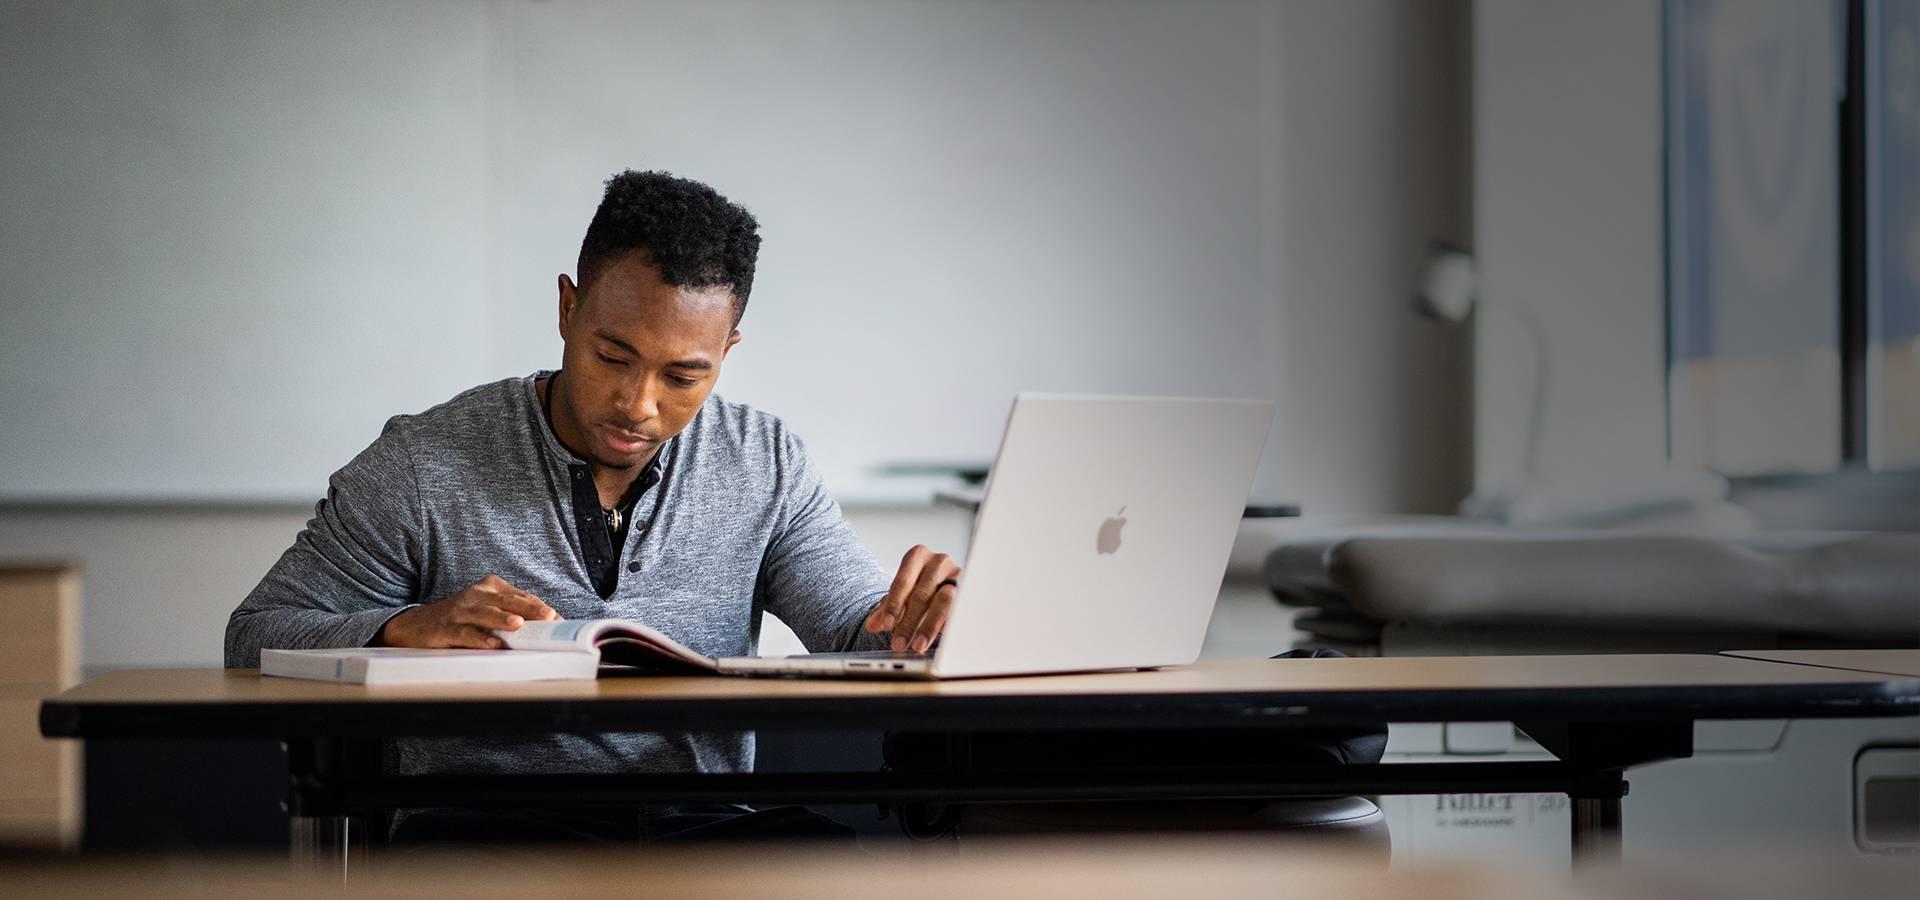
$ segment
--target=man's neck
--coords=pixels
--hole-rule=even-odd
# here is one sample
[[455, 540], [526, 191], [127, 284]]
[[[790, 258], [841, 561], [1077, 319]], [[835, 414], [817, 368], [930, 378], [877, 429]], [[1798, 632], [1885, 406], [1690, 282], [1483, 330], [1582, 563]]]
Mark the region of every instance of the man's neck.
[[613, 508], [620, 505], [653, 456], [649, 455], [647, 461], [637, 466], [627, 469], [614, 469], [597, 465], [589, 462], [590, 467], [602, 508]]
[[576, 456], [587, 461], [594, 481], [600, 504], [608, 509], [618, 506], [634, 483], [659, 452], [659, 447], [655, 446], [637, 465], [626, 468], [615, 468], [600, 465], [578, 448], [585, 445], [584, 437], [576, 425], [576, 420], [564, 394], [550, 394], [554, 378], [550, 377], [537, 386], [544, 408], [551, 410], [549, 426], [563, 445]]

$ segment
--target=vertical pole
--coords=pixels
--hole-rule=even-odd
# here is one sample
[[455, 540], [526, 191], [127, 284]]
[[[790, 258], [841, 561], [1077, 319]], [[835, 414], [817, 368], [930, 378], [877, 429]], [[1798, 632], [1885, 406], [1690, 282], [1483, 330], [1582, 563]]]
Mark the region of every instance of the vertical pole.
[[1614, 771], [1583, 780], [1568, 791], [1571, 804], [1571, 846], [1572, 862], [1575, 867], [1617, 865], [1622, 859], [1622, 800], [1628, 788], [1620, 771]]
[[341, 771], [342, 741], [329, 739], [305, 739], [286, 742], [288, 770], [288, 798], [284, 805], [289, 815], [289, 851], [291, 864], [299, 871], [334, 871], [345, 882], [349, 860], [349, 821], [341, 800]]
[[347, 876], [349, 856], [350, 819], [343, 816], [307, 816], [293, 815], [289, 817], [290, 861], [298, 872], [321, 871], [337, 872], [343, 884]]
[[1629, 789], [1623, 773], [1630, 767], [1664, 760], [1689, 758], [1693, 752], [1694, 722], [1685, 719], [1602, 723], [1588, 722], [1522, 721], [1515, 724], [1576, 772], [1566, 790], [1571, 806], [1571, 849], [1574, 865], [1617, 864], [1622, 856], [1622, 801]]

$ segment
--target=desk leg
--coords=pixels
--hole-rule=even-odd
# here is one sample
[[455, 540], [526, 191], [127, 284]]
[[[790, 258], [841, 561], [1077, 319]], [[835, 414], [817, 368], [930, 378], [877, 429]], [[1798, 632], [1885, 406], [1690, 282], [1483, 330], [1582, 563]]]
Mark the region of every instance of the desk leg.
[[291, 861], [300, 870], [332, 870], [338, 873], [343, 883], [347, 877], [350, 841], [353, 836], [349, 818], [344, 816], [297, 816], [290, 816], [289, 827]]
[[1622, 856], [1622, 798], [1628, 793], [1624, 773], [1627, 768], [1665, 760], [1688, 758], [1693, 752], [1693, 722], [1684, 720], [1631, 723], [1516, 722], [1527, 734], [1566, 763], [1584, 770], [1566, 790], [1572, 806], [1571, 847], [1574, 865], [1617, 864]]
[[288, 801], [290, 859], [295, 866], [307, 870], [333, 870], [344, 882], [347, 876], [352, 842], [364, 844], [367, 836], [354, 827], [342, 802], [344, 783], [350, 769], [349, 756], [357, 749], [348, 741], [333, 739], [290, 740], [286, 745], [289, 780]]
[[1596, 865], [1607, 866], [1615, 865], [1621, 860], [1621, 799], [1620, 795], [1604, 796], [1586, 796], [1570, 795], [1572, 811], [1571, 826], [1571, 847], [1573, 863], [1576, 867]]

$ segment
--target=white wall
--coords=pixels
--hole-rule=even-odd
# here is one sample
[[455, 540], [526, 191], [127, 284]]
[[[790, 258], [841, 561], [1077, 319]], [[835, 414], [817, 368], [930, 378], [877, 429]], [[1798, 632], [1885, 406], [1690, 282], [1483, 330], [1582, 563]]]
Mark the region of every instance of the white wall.
[[1274, 240], [1259, 215], [1265, 193], [1256, 182], [1274, 118], [1262, 104], [1269, 10], [1259, 2], [1121, 3], [1087, 0], [1015, 3], [780, 0], [752, 3], [650, 4], [643, 15], [622, 3], [500, 4], [496, 33], [500, 256], [496, 271], [501, 358], [527, 368], [555, 358], [551, 288], [598, 196], [598, 175], [641, 160], [709, 180], [756, 211], [765, 237], [754, 297], [724, 379], [727, 396], [780, 412], [826, 462], [828, 480], [857, 495], [873, 492], [866, 473], [887, 461], [991, 459], [1014, 391], [1037, 390], [1273, 397], [1283, 390], [1266, 348], [1274, 339], [1273, 286], [1259, 262]]
[[1471, 458], [1469, 363], [1463, 333], [1413, 315], [1411, 292], [1429, 239], [1466, 243], [1471, 227], [1471, 167], [1470, 43], [1465, 3], [1321, 2], [1280, 5], [1277, 75], [1281, 94], [1278, 209], [1282, 250], [1272, 261], [1279, 266], [1281, 335], [1275, 346], [1282, 372], [1281, 428], [1269, 448], [1270, 484], [1314, 513], [1448, 511], [1465, 495]]
[[495, 323], [477, 311], [487, 292], [486, 199], [486, 20], [481, 7], [455, 3], [339, 4], [103, 0], [97, 3], [0, 3], [0, 193], [0, 492], [0, 496], [288, 500], [317, 495], [328, 472], [373, 438], [387, 414], [420, 409], [501, 372], [491, 353]]
[[1489, 486], [1520, 475], [1534, 368], [1531, 341], [1512, 311], [1513, 304], [1531, 304], [1548, 330], [1553, 378], [1541, 451], [1542, 468], [1549, 473], [1657, 462], [1666, 458], [1662, 183], [1661, 4], [1656, 0], [1480, 0], [1474, 5], [1474, 242], [1482, 278], [1482, 307], [1475, 318], [1475, 484]]
[[1420, 240], [1464, 228], [1457, 82], [1459, 3], [881, 2], [846, 0], [614, 3], [603, 0], [309, 4], [159, 0], [74, 4], [1, 4], [0, 169], [10, 199], [0, 210], [0, 419], [0, 497], [301, 501], [396, 412], [416, 411], [469, 385], [554, 363], [554, 275], [569, 270], [604, 176], [624, 166], [666, 167], [709, 180], [758, 211], [767, 237], [756, 294], [721, 391], [789, 418], [845, 494], [872, 497], [879, 463], [988, 458], [1017, 389], [1261, 396], [1284, 406], [1258, 491], [1344, 509], [1431, 507], [1459, 492], [1459, 341], [1406, 318], [1403, 303]]
[[[1468, 223], [1465, 2], [1343, 2], [863, 4], [837, 1], [770, 18], [802, 44], [837, 41], [821, 32], [874, 27], [865, 13], [880, 10], [888, 28], [920, 30], [969, 22], [964, 55], [941, 63], [954, 71], [995, 63], [997, 50], [1042, 53], [1046, 40], [1085, 54], [1075, 17], [1097, 17], [1102, 41], [1150, 56], [1162, 32], [1219, 36], [1236, 61], [1205, 69], [1244, 77], [1216, 102], [1190, 106], [1196, 92], [1223, 83], [1147, 67], [1170, 78], [1117, 84], [1165, 100], [1107, 110], [1100, 122], [1157, 136], [1120, 158], [1158, 209], [1172, 209], [1188, 243], [1170, 247], [1180, 265], [1224, 268], [1208, 286], [1238, 285], [1231, 316], [1199, 320], [1203, 337], [1231, 331], [1258, 371], [1270, 372], [1280, 414], [1260, 478], [1264, 496], [1299, 500], [1313, 513], [1445, 510], [1465, 492], [1469, 454], [1466, 336], [1409, 315], [1407, 295], [1427, 238], [1465, 239]], [[142, 506], [111, 503], [46, 507], [0, 503], [0, 558], [77, 558], [85, 567], [86, 666], [217, 663], [224, 618], [305, 521], [310, 501], [255, 508]], [[772, 411], [798, 418], [833, 414], [845, 404], [845, 386], [876, 378], [910, 384], [921, 372], [846, 373], [827, 362], [860, 354], [862, 345], [827, 321], [776, 328], [768, 315], [749, 341], [829, 341], [838, 356], [778, 373], [792, 388]], [[1022, 97], [1112, 97], [1102, 64], [1028, 72], [1037, 82], [995, 114], [1009, 144], [1030, 133], [1084, 141], [1048, 115], [1075, 121], [1072, 103], [1021, 113]], [[884, 561], [916, 542], [954, 547], [960, 531], [948, 511], [854, 508], [853, 521]], [[1130, 318], [1085, 317], [1085, 330], [1064, 338], [1152, 350], [1188, 323], [1164, 310]], [[514, 21], [533, 16], [544, 39], [592, 4], [500, 2], [489, 8]], [[1219, 354], [1189, 352], [1167, 362], [1140, 352], [1139, 385], [1151, 384], [1155, 365], [1188, 366], [1202, 379], [1243, 377], [1207, 373]], [[1230, 175], [1199, 196], [1164, 197], [1186, 169], [1219, 165]], [[576, 209], [566, 234], [503, 231], [499, 246], [572, 245], [587, 213]], [[548, 328], [540, 315], [496, 306], [484, 324], [490, 335]], [[1141, 266], [1149, 244], [1132, 241], [1095, 260], [1101, 279]], [[163, 346], [167, 332], [143, 314], [120, 321], [118, 341]], [[872, 135], [913, 147], [933, 134], [959, 141], [930, 109], [924, 119], [893, 122], [891, 129], [931, 128], [927, 134]], [[501, 57], [560, 81], [570, 61], [557, 51]], [[875, 85], [851, 84], [860, 90], [818, 100], [835, 121], [853, 118]], [[72, 437], [45, 426], [13, 432], [17, 446], [53, 453]], [[796, 261], [770, 252], [761, 293], [771, 307]], [[920, 330], [938, 337], [943, 322], [970, 309], [957, 294], [942, 309], [918, 310]], [[546, 179], [531, 141], [490, 162]], [[137, 474], [143, 448], [124, 443], [86, 448]], [[542, 357], [501, 352], [486, 361], [489, 378], [541, 364]], [[28, 316], [46, 296], [16, 287], [0, 301], [7, 315]], [[1063, 201], [1056, 187], [1030, 180], [1004, 200]], [[931, 218], [968, 201], [964, 196], [917, 196], [915, 209]], [[140, 170], [104, 150], [98, 172], [137, 184]], [[750, 176], [757, 151], [772, 161], [781, 148], [729, 147], [737, 171]], [[837, 472], [858, 468], [859, 458], [809, 439]], [[924, 412], [866, 412], [859, 427], [884, 427]], [[770, 385], [771, 375], [729, 369], [720, 389], [737, 395], [730, 378]], [[494, 262], [483, 279], [519, 278], [520, 265]], [[579, 115], [553, 121], [554, 143], [584, 123]], [[591, 208], [592, 183], [555, 204]], [[1167, 310], [1187, 309], [1192, 297], [1162, 289]], [[1225, 157], [1173, 152], [1220, 141]], [[1019, 249], [1021, 260], [1045, 257], [1049, 238]], [[1257, 634], [1237, 634], [1233, 646], [1276, 646]], [[116, 40], [136, 41], [148, 31], [121, 22]], [[901, 308], [875, 297], [873, 316], [901, 316]], [[635, 98], [690, 86], [634, 85]], [[53, 5], [11, 4], [9, 21]], [[51, 246], [73, 255], [77, 238], [62, 231]], [[219, 421], [201, 428], [209, 447], [223, 439]], [[34, 370], [1, 368], [13, 389]], [[139, 378], [138, 370], [115, 370], [114, 384]], [[68, 78], [87, 79], [87, 65], [73, 61]], [[957, 377], [989, 377], [970, 361]], [[561, 266], [540, 265], [541, 289]], [[459, 369], [446, 386], [482, 377]], [[326, 327], [296, 318], [275, 328]], [[21, 462], [8, 450], [0, 469]], [[1225, 127], [1229, 135], [1186, 134]]]

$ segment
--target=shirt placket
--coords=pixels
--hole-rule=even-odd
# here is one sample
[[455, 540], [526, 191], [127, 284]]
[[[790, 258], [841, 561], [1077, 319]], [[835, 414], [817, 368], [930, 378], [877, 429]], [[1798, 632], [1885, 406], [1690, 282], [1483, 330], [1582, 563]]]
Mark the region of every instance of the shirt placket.
[[597, 594], [603, 599], [611, 595], [614, 586], [617, 557], [611, 543], [606, 520], [599, 502], [598, 492], [590, 475], [590, 468], [583, 464], [569, 465], [572, 488], [574, 516], [585, 565], [591, 582]]

